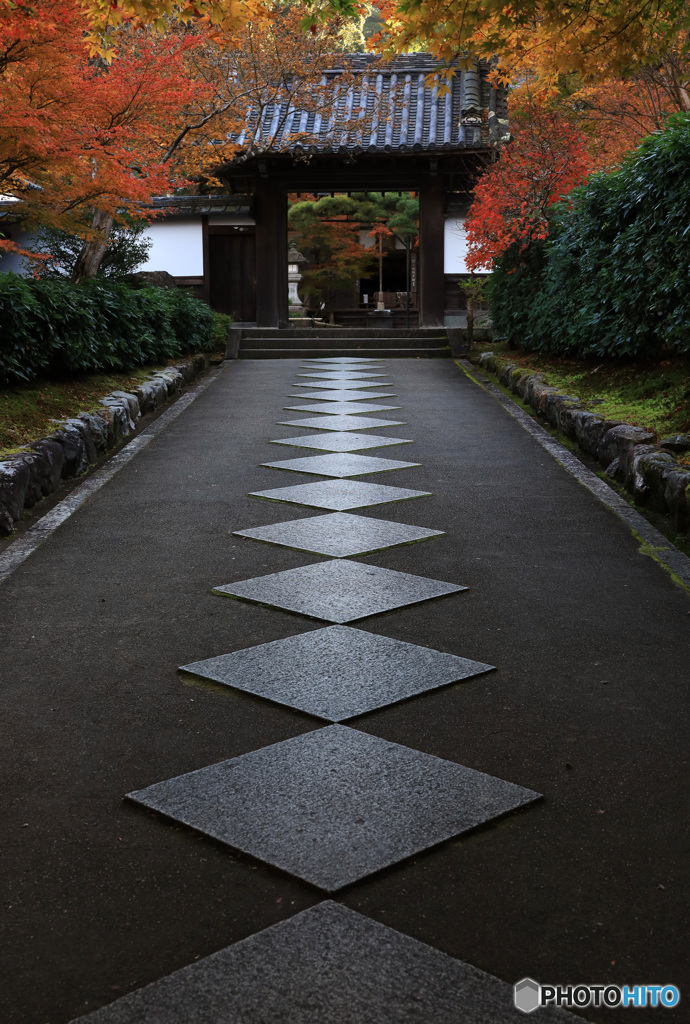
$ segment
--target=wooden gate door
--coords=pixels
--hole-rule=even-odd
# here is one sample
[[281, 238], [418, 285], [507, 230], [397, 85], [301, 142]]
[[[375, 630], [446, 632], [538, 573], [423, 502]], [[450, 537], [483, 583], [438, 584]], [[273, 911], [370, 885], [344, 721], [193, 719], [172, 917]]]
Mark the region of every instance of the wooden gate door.
[[219, 312], [233, 314], [235, 321], [256, 322], [256, 295], [255, 234], [250, 232], [224, 227], [209, 227], [209, 299], [211, 307]]

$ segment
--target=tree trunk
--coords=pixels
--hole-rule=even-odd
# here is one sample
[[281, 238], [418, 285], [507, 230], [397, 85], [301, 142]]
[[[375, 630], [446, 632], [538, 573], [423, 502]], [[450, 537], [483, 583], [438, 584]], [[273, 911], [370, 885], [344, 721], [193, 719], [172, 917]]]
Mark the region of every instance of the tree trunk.
[[474, 310], [474, 296], [470, 295], [466, 295], [467, 319], [467, 347], [468, 351], [472, 349], [473, 343]]
[[683, 109], [690, 112], [690, 81], [686, 81], [680, 88], [680, 95]]
[[94, 237], [84, 242], [72, 272], [71, 279], [74, 284], [86, 279], [95, 278], [97, 274], [107, 248], [113, 224], [113, 217], [99, 210], [94, 210], [91, 227], [94, 232]]

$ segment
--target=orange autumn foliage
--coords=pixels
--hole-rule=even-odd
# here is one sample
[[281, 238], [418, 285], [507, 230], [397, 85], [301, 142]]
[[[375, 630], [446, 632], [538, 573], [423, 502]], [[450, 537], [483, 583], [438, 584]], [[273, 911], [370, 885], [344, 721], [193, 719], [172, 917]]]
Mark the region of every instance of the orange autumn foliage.
[[[274, 149], [283, 123], [273, 124], [267, 133], [261, 116], [280, 102], [286, 111], [295, 108], [330, 113], [333, 97], [322, 83], [324, 62], [337, 45], [341, 19], [320, 22], [313, 34], [303, 32], [306, 5], [266, 4], [258, 17], [234, 33], [199, 17], [190, 25], [168, 20], [161, 31], [135, 27], [135, 20], [125, 23], [109, 37], [109, 62], [90, 55], [91, 40], [85, 35], [83, 9], [78, 0], [36, 0], [30, 8], [12, 0], [0, 0], [0, 194], [21, 200], [21, 217], [26, 226], [45, 225], [80, 234], [86, 240], [106, 246], [113, 219], [131, 214], [151, 218], [150, 199], [194, 180], [211, 179], [217, 166], [242, 151]], [[17, 248], [0, 238], [0, 249]]]
[[522, 0], [518, 3], [507, 3], [503, 0], [382, 0], [383, 42], [389, 50], [427, 49], [444, 58], [482, 57], [501, 67], [500, 72], [514, 82], [528, 75], [536, 75], [542, 83], [562, 74], [575, 74], [586, 80], [626, 76], [679, 45], [686, 53], [690, 47], [690, 8], [685, 0]]
[[83, 17], [79, 6], [69, 0], [39, 0], [30, 11], [22, 8], [0, 22], [0, 193], [20, 199], [23, 221], [70, 228], [82, 222], [84, 207], [96, 208], [105, 214], [132, 212], [156, 194], [171, 188], [171, 169], [161, 164], [161, 144], [183, 108], [193, 100], [199, 88], [185, 70], [185, 55], [197, 42], [191, 38], [126, 31], [119, 34], [116, 59], [110, 65], [90, 58], [83, 32]]
[[[307, 148], [318, 139], [306, 131], [306, 114], [318, 122], [332, 119], [337, 108], [340, 132], [349, 133], [362, 129], [362, 117], [356, 109], [345, 114], [340, 100], [354, 84], [357, 76], [348, 70], [347, 63], [337, 51], [342, 49], [343, 18], [334, 17], [318, 23], [312, 32], [304, 32], [304, 21], [309, 8], [305, 3], [287, 5], [271, 1], [265, 8], [266, 17], [249, 22], [236, 37], [198, 26], [194, 30], [201, 42], [185, 59], [189, 73], [206, 88], [187, 112], [187, 124], [191, 133], [174, 157], [188, 174], [211, 175], [214, 168], [236, 156], [278, 150], [298, 143]], [[324, 75], [325, 68], [341, 67], [337, 80]], [[300, 111], [302, 118], [293, 118], [293, 111]]]

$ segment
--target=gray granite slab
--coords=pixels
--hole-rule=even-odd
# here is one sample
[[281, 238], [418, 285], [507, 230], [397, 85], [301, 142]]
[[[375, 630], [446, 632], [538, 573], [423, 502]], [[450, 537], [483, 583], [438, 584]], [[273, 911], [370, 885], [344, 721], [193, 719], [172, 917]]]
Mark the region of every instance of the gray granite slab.
[[376, 413], [400, 409], [402, 406], [390, 405], [378, 405], [371, 403], [345, 402], [321, 402], [305, 405], [291, 405], [283, 408], [306, 413], [315, 413], [334, 416], [341, 415], [361, 415], [369, 413]]
[[302, 401], [311, 400], [342, 402], [359, 402], [373, 399], [377, 400], [381, 399], [385, 400], [397, 397], [394, 393], [384, 393], [368, 390], [355, 390], [330, 389], [312, 392], [308, 394], [304, 392], [298, 393], [292, 393], [287, 397], [301, 399]]
[[537, 793], [461, 765], [340, 725], [331, 725], [127, 794], [128, 798], [330, 893], [380, 870], [538, 799]]
[[299, 370], [303, 370], [309, 373], [315, 373], [333, 375], [364, 375], [371, 374], [379, 376], [388, 372], [381, 361], [368, 363], [362, 360], [346, 364], [333, 364], [319, 363], [305, 359], [300, 365]]
[[348, 390], [358, 390], [380, 388], [388, 388], [392, 386], [391, 382], [380, 382], [357, 380], [349, 380], [339, 377], [338, 379], [328, 380], [327, 378], [312, 382], [303, 381], [293, 383], [294, 387], [302, 388]]
[[388, 521], [353, 515], [346, 512], [338, 511], [328, 515], [321, 515], [236, 531], [233, 535], [338, 558], [342, 558], [369, 553], [400, 545], [418, 542], [443, 535], [443, 531], [434, 530]]
[[272, 440], [268, 443], [316, 449], [332, 452], [346, 453], [365, 449], [413, 443], [412, 439], [408, 439], [344, 431], [333, 431], [319, 434], [299, 435], [291, 437]]
[[340, 623], [350, 622], [387, 611], [466, 590], [466, 587], [347, 560], [335, 559], [212, 588], [214, 593], [282, 609], [326, 621]]
[[388, 420], [379, 418], [353, 415], [341, 415], [339, 416], [315, 416], [304, 419], [278, 421], [279, 425], [286, 425], [301, 428], [337, 431], [356, 431], [369, 429], [377, 427], [384, 427], [404, 425], [405, 421]]
[[[81, 1024], [524, 1024], [525, 1016], [513, 1007], [513, 986], [328, 899], [308, 909], [78, 1019]], [[537, 1018], [545, 1024], [582, 1024], [582, 1018], [554, 1008], [541, 1008]]]
[[320, 371], [310, 372], [298, 372], [297, 377], [325, 379], [339, 381], [360, 381], [369, 378], [380, 378], [389, 376], [388, 374], [379, 372], [358, 370], [348, 370], [332, 371], [324, 369]]
[[338, 722], [492, 670], [493, 666], [341, 625], [335, 625], [182, 666], [181, 670], [305, 712], [332, 722]]
[[401, 469], [418, 467], [422, 464], [376, 457], [359, 455], [355, 453], [335, 453], [325, 455], [304, 457], [260, 464], [264, 467], [310, 474], [343, 478]]
[[332, 479], [254, 492], [250, 492], [252, 496], [277, 501], [328, 509], [335, 511], [344, 511], [425, 496], [429, 496], [431, 492], [396, 487], [349, 479]]
[[367, 363], [363, 361], [347, 364], [319, 364], [313, 361], [305, 361], [299, 365], [299, 370], [333, 372], [344, 372], [342, 373], [373, 371], [378, 372], [385, 371], [384, 363], [380, 362]]
[[314, 363], [318, 365], [331, 364], [343, 364], [347, 365], [355, 363], [374, 364], [384, 365], [385, 361], [380, 357], [353, 357], [305, 357], [305, 362]]

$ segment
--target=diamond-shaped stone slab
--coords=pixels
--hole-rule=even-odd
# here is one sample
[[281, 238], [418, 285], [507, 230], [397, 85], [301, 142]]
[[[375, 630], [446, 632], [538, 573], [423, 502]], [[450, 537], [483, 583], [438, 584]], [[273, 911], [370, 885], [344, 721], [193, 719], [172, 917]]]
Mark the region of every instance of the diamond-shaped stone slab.
[[181, 670], [244, 691], [332, 722], [338, 722], [492, 670], [493, 666], [340, 625], [336, 625], [182, 666]]
[[278, 421], [280, 425], [336, 431], [357, 431], [380, 427], [404, 425], [405, 421], [388, 420], [372, 417], [350, 415], [328, 416], [317, 416], [296, 420]]
[[372, 375], [377, 376], [386, 375], [388, 371], [384, 367], [383, 363], [368, 363], [360, 361], [355, 363], [345, 364], [316, 364], [312, 362], [306, 361], [298, 369], [309, 373], [333, 375]]
[[314, 363], [318, 365], [333, 364], [344, 364], [363, 363], [368, 365], [373, 364], [378, 364], [382, 365], [384, 361], [379, 357], [372, 358], [360, 357], [309, 357], [304, 360], [310, 363]]
[[380, 388], [388, 388], [392, 386], [390, 381], [381, 383], [372, 381], [351, 380], [340, 378], [332, 380], [322, 379], [313, 382], [299, 381], [294, 383], [294, 387], [320, 389], [357, 390]]
[[344, 373], [385, 372], [384, 364], [380, 363], [372, 363], [360, 362], [348, 364], [319, 364], [312, 361], [301, 363], [298, 369], [301, 371], [322, 371], [328, 373]]
[[346, 453], [365, 449], [413, 443], [412, 439], [408, 439], [386, 436], [343, 431], [333, 431], [320, 434], [300, 435], [293, 437], [271, 440], [269, 443], [308, 448], [320, 449], [324, 451]]
[[339, 511], [344, 511], [431, 495], [428, 492], [349, 479], [331, 479], [249, 493], [253, 496], [265, 499]]
[[443, 535], [443, 531], [433, 530], [405, 524], [353, 515], [343, 512], [335, 512], [329, 515], [322, 515], [236, 531], [233, 535], [338, 558], [342, 558], [369, 553], [400, 545], [418, 542]]
[[333, 416], [344, 415], [362, 415], [368, 413], [376, 413], [400, 409], [402, 406], [386, 405], [376, 405], [372, 403], [342, 402], [321, 402], [307, 405], [294, 405], [283, 407], [287, 409], [307, 413], [315, 413]]
[[336, 559], [215, 587], [214, 593], [287, 610], [313, 618], [336, 623], [350, 622], [383, 612], [466, 590], [466, 587], [347, 560]]
[[339, 381], [341, 380], [350, 381], [357, 381], [377, 377], [377, 378], [390, 376], [388, 374], [376, 372], [346, 371], [329, 371], [325, 370], [318, 372], [302, 372], [297, 374], [298, 377], [315, 378]]
[[385, 400], [397, 397], [394, 393], [382, 393], [374, 391], [332, 389], [309, 393], [290, 393], [289, 398], [301, 399], [302, 401], [311, 400], [341, 402], [356, 402], [367, 401], [373, 399], [378, 400], [380, 399]]
[[472, 769], [341, 725], [331, 725], [128, 794], [130, 799], [322, 889], [329, 893], [538, 799], [539, 794]]
[[260, 464], [266, 468], [272, 468], [303, 473], [343, 478], [401, 469], [418, 467], [422, 464], [360, 455], [353, 453], [333, 453], [333, 454], [305, 457]]
[[[337, 903], [327, 900], [203, 959], [79, 1019], [79, 1024], [261, 1024], [482, 1024], [524, 1024], [525, 1016], [513, 1006], [513, 986]], [[552, 1007], [540, 1009], [538, 1017], [543, 1024], [582, 1024], [582, 1018]]]

